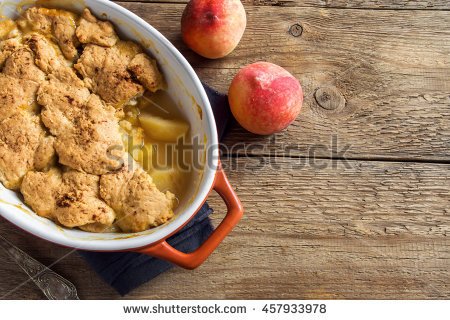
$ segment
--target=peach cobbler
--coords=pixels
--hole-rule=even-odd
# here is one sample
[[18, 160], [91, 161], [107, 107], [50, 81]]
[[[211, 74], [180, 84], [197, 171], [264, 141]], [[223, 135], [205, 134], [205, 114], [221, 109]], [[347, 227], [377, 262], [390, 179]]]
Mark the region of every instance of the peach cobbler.
[[6, 188], [22, 192], [25, 202], [38, 214], [68, 228], [77, 228], [91, 232], [139, 232], [163, 224], [172, 218], [188, 174], [179, 170], [173, 159], [163, 168], [152, 166], [152, 158], [174, 158], [163, 146], [189, 134], [189, 126], [176, 111], [164, 88], [164, 80], [155, 60], [148, 56], [140, 45], [120, 39], [111, 23], [97, 18], [87, 8], [80, 15], [64, 10], [33, 7], [23, 12], [17, 20], [0, 21], [0, 180]]

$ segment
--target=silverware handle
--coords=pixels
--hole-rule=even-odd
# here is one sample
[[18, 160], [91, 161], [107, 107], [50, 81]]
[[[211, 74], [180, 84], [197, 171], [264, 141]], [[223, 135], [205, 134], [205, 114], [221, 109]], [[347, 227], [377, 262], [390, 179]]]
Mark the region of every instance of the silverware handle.
[[45, 266], [12, 244], [10, 242], [0, 235], [0, 245], [13, 260], [17, 263], [49, 300], [78, 300], [77, 291], [74, 285], [66, 279]]

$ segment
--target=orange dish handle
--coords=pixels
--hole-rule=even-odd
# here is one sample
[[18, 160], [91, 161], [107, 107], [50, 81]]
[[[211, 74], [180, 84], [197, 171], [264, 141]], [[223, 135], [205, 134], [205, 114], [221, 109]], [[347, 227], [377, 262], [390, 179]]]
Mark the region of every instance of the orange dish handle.
[[218, 169], [213, 189], [220, 195], [227, 205], [228, 213], [222, 222], [206, 241], [194, 252], [187, 254], [176, 249], [165, 241], [163, 241], [153, 246], [138, 250], [138, 252], [168, 261], [186, 269], [194, 269], [201, 265], [212, 253], [239, 222], [243, 215], [243, 208], [239, 199], [234, 191], [221, 167]]

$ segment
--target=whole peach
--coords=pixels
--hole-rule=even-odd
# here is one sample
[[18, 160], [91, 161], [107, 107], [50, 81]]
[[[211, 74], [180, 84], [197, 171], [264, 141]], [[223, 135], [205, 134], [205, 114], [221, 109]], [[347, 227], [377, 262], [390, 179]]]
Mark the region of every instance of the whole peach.
[[247, 130], [253, 133], [263, 135], [267, 135], [279, 132], [286, 128], [296, 119], [300, 112], [303, 102], [303, 90], [298, 80], [286, 70], [281, 67], [271, 63], [265, 62], [257, 62], [241, 69], [233, 80], [229, 92], [229, 101], [233, 115], [240, 124]]
[[241, 39], [246, 27], [246, 12], [240, 0], [191, 0], [187, 5], [182, 16], [181, 27], [183, 40], [193, 51], [207, 58], [214, 59], [221, 58], [231, 53], [236, 47]]

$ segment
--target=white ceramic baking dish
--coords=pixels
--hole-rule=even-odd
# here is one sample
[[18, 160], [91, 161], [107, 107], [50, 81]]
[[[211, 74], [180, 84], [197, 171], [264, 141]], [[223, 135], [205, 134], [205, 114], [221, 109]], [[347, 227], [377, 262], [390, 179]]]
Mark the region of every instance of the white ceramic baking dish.
[[[0, 2], [0, 14], [4, 17], [17, 18], [24, 9], [30, 6], [37, 5], [67, 9], [79, 12], [85, 7], [89, 7], [95, 15], [109, 20], [114, 23], [121, 36], [142, 44], [158, 62], [167, 82], [169, 93], [180, 106], [181, 111], [190, 122], [192, 135], [201, 138], [205, 145], [204, 162], [204, 168], [196, 172], [187, 194], [178, 207], [175, 218], [165, 225], [143, 232], [134, 234], [100, 233], [93, 234], [81, 231], [62, 228], [49, 220], [37, 216], [22, 201], [18, 194], [6, 189], [0, 183], [0, 215], [22, 229], [36, 236], [60, 245], [77, 249], [92, 251], [133, 251], [151, 255], [174, 263], [185, 268], [192, 269], [202, 264], [239, 221], [243, 213], [242, 207], [220, 166], [218, 155], [218, 139], [215, 121], [209, 101], [200, 80], [188, 62], [166, 38], [141, 18], [120, 6], [107, 0], [53, 1], [36, 1], [32, 0], [22, 1], [9, 0]], [[216, 190], [227, 204], [228, 212], [223, 221], [207, 241], [195, 252], [188, 254], [180, 252], [169, 245], [165, 240], [179, 230], [192, 219], [204, 203], [212, 189]]]

